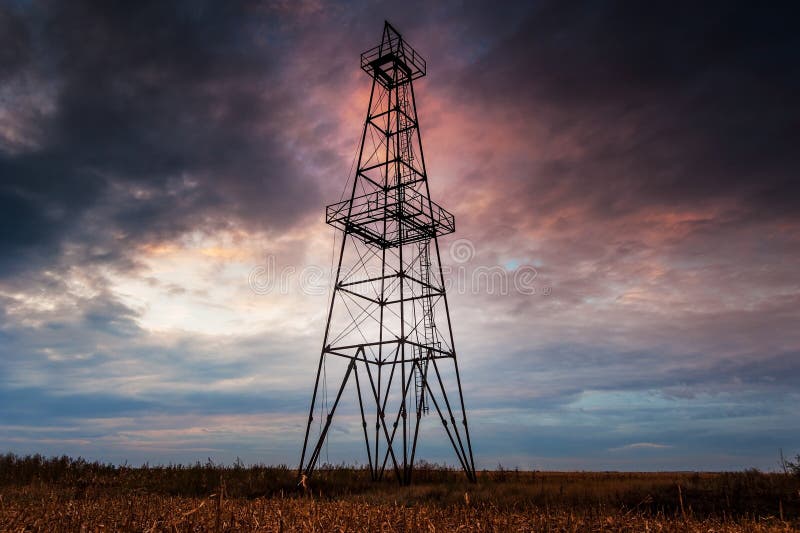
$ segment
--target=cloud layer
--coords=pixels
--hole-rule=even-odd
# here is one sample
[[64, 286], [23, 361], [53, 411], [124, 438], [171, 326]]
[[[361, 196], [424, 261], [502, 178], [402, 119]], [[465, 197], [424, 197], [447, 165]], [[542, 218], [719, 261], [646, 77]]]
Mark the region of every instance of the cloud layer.
[[[778, 4], [757, 10], [727, 3], [696, 5], [519, 3], [498, 7], [485, 4], [335, 5], [322, 2], [142, 3], [126, 8], [101, 2], [34, 2], [0, 7], [0, 421], [0, 445], [17, 452], [68, 453], [102, 459], [159, 462], [204, 459], [295, 462], [324, 323], [326, 291], [302, 292], [304, 266], [329, 267], [333, 236], [321, 221], [322, 206], [340, 198], [366, 107], [368, 81], [357, 65], [358, 54], [375, 42], [387, 17], [428, 60], [429, 73], [416, 90], [432, 194], [457, 217], [458, 233], [441, 244], [468, 238], [475, 254], [464, 264], [447, 257], [453, 277], [495, 267], [510, 277], [524, 265], [536, 267], [535, 295], [487, 289], [452, 291], [450, 303], [479, 464], [544, 468], [703, 469], [774, 466], [778, 448], [792, 451], [800, 436], [793, 419], [800, 383], [800, 290], [796, 274], [800, 265], [800, 187], [797, 180], [800, 73], [795, 58], [800, 39]], [[288, 283], [263, 295], [252, 291], [247, 277], [270, 256]], [[346, 415], [330, 449], [331, 460], [356, 460], [361, 451]], [[443, 442], [432, 439], [424, 458], [452, 461]]]

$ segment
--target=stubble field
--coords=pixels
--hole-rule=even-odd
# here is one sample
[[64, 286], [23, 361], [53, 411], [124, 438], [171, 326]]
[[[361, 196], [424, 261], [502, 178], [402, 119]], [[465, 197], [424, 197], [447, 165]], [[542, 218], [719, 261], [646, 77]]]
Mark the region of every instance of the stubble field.
[[467, 483], [458, 472], [434, 466], [419, 470], [413, 487], [399, 487], [391, 477], [381, 482], [371, 482], [367, 470], [335, 466], [319, 471], [309, 482], [309, 491], [297, 487], [293, 469], [280, 467], [205, 464], [132, 468], [96, 464], [67, 458], [49, 459], [0, 455], [0, 531], [429, 531], [691, 531], [716, 532], [800, 531], [800, 480], [795, 476], [752, 471], [729, 473], [599, 473], [522, 472], [501, 470], [480, 472], [478, 485]]

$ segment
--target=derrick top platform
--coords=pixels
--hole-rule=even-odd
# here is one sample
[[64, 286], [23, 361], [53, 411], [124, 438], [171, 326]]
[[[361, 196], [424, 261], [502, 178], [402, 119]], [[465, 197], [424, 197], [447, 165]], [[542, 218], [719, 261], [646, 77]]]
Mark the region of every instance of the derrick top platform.
[[402, 37], [399, 32], [386, 20], [381, 43], [361, 54], [361, 68], [383, 86], [388, 89], [401, 85], [422, 77], [426, 74], [426, 60], [412, 48]]

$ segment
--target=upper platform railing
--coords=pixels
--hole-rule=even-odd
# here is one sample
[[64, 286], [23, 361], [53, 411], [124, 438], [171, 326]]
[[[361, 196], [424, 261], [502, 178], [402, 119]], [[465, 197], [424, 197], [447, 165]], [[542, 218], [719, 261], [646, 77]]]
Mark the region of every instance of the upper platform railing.
[[395, 84], [399, 85], [424, 76], [426, 72], [426, 60], [414, 50], [390, 24], [386, 23], [383, 42], [361, 54], [361, 68], [387, 88], [392, 88]]
[[[455, 232], [454, 216], [419, 192], [409, 188], [399, 188], [388, 192], [378, 191], [356, 197], [352, 201], [348, 200], [327, 206], [326, 211], [326, 222], [330, 225], [357, 236], [366, 243], [388, 248], [434, 238]], [[391, 223], [384, 226], [384, 222]]]

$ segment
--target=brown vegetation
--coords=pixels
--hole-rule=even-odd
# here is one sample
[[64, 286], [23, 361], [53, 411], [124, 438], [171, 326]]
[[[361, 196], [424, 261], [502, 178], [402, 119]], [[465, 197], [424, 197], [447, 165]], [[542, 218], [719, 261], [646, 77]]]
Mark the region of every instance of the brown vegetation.
[[63, 458], [20, 457], [0, 455], [0, 531], [225, 531], [248, 530], [271, 531], [603, 531], [795, 531], [800, 525], [800, 478], [791, 475], [761, 473], [754, 470], [735, 473], [577, 473], [498, 471], [481, 472], [478, 485], [467, 483], [459, 472], [433, 465], [418, 471], [413, 487], [399, 487], [391, 480], [372, 484], [366, 470], [341, 467], [324, 468], [309, 480], [309, 494], [297, 488], [295, 471], [286, 467], [198, 464], [191, 466], [119, 467]]

